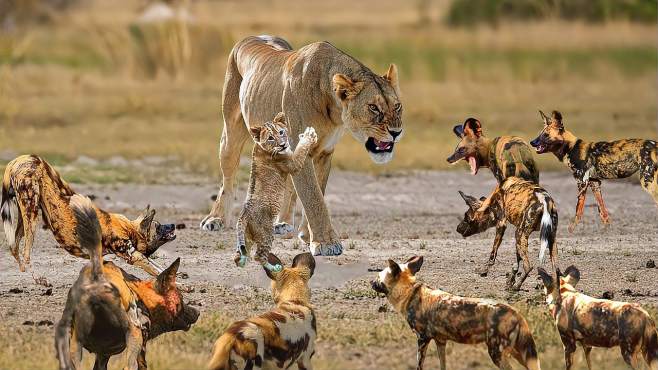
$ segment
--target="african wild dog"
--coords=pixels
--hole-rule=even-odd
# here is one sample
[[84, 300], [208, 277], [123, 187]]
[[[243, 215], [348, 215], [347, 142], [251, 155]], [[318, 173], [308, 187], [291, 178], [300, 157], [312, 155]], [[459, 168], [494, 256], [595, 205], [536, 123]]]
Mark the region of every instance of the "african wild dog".
[[540, 267], [539, 274], [543, 282], [546, 299], [551, 316], [554, 320], [564, 346], [566, 369], [571, 370], [577, 342], [583, 347], [588, 368], [593, 369], [589, 355], [593, 347], [600, 347], [609, 348], [619, 345], [624, 361], [634, 369], [640, 368], [642, 356], [652, 370], [658, 369], [658, 337], [654, 320], [650, 316], [639, 304], [613, 301], [602, 299], [596, 299], [576, 291], [575, 287], [580, 279], [580, 272], [575, 266], [569, 266], [562, 275], [557, 269], [553, 276]]
[[[215, 343], [213, 353], [208, 368], [214, 370], [252, 369], [269, 368], [288, 369], [295, 363], [300, 370], [312, 368], [311, 359], [315, 350], [316, 328], [316, 317], [310, 302], [311, 293], [308, 283], [314, 272], [315, 261], [311, 253], [303, 253], [294, 257], [291, 267], [285, 267], [279, 273], [264, 268], [267, 275], [272, 281], [272, 290], [276, 308], [255, 317], [233, 323]], [[268, 259], [270, 264], [283, 264], [275, 255], [269, 254]]]
[[[496, 187], [489, 199], [482, 198], [479, 200], [460, 191], [459, 192], [469, 208], [458, 226], [457, 230], [464, 238], [484, 231], [491, 227], [496, 227], [496, 234], [489, 260], [480, 271], [482, 276], [486, 276], [490, 268], [494, 263], [508, 222], [516, 227], [516, 253], [517, 263], [507, 283], [508, 289], [518, 290], [533, 268], [528, 256], [528, 238], [533, 231], [540, 231], [540, 237], [541, 247], [539, 257], [540, 265], [544, 262], [548, 250], [553, 267], [557, 262], [557, 249], [555, 245], [558, 222], [558, 215], [555, 203], [546, 190], [534, 183], [515, 177], [510, 177]], [[519, 281], [515, 283], [516, 276], [519, 270], [521, 261], [523, 261], [524, 272]]]
[[392, 260], [388, 260], [388, 267], [379, 272], [377, 280], [370, 282], [375, 291], [386, 295], [388, 300], [398, 312], [404, 316], [417, 337], [418, 348], [417, 353], [417, 369], [422, 370], [427, 348], [433, 339], [438, 350], [442, 370], [446, 370], [446, 342], [451, 341], [466, 344], [486, 343], [490, 357], [498, 368], [509, 368], [509, 355], [514, 358], [527, 369], [540, 369], [535, 343], [530, 329], [524, 317], [509, 305], [489, 300], [456, 296], [438, 289], [434, 290], [416, 281], [416, 275], [423, 263], [423, 256], [414, 256], [403, 264], [398, 264]]
[[518, 137], [510, 136], [503, 136], [490, 139], [483, 135], [480, 121], [474, 118], [468, 118], [463, 124], [454, 126], [453, 131], [460, 141], [452, 155], [446, 159], [450, 163], [455, 163], [462, 159], [468, 162], [473, 175], [477, 174], [480, 167], [489, 167], [498, 183], [502, 183], [507, 177], [516, 176], [535, 183], [539, 183], [539, 173], [531, 149], [525, 141]]
[[60, 370], [79, 369], [83, 348], [96, 355], [94, 370], [106, 369], [109, 357], [124, 352], [125, 369], [146, 370], [146, 342], [165, 332], [189, 329], [196, 321], [199, 315], [197, 310], [185, 304], [176, 285], [176, 275], [180, 262], [179, 258], [153, 280], [143, 281], [125, 272], [111, 262], [103, 263], [101, 242], [102, 232], [96, 208], [89, 199], [80, 195], [72, 195], [69, 207], [76, 221], [75, 232], [80, 247], [84, 249], [91, 261], [81, 271], [78, 278], [69, 291], [63, 314], [55, 329], [55, 345]]
[[[64, 181], [56, 170], [40, 157], [33, 155], [24, 155], [16, 158], [7, 165], [2, 184], [2, 201], [0, 208], [6, 238], [12, 254], [19, 264], [20, 270], [25, 271], [30, 265], [30, 255], [37, 225], [39, 210], [45, 224], [52, 232], [59, 245], [71, 254], [80, 257], [87, 257], [86, 252], [80, 247], [75, 232], [77, 222], [69, 203], [70, 198], [75, 194], [74, 190]], [[176, 238], [174, 224], [162, 225], [154, 220], [155, 212], [147, 207], [143, 214], [132, 221], [122, 215], [105, 212], [94, 205], [100, 223], [102, 232], [103, 254], [111, 253], [120, 257], [130, 264], [135, 264], [155, 277], [163, 270], [149, 258], [160, 246]], [[19, 245], [24, 238], [21, 260], [19, 253]], [[47, 284], [44, 278], [38, 278], [37, 282]]]
[[544, 127], [537, 138], [530, 143], [539, 154], [550, 152], [570, 168], [577, 183], [578, 189], [578, 198], [575, 217], [569, 227], [571, 233], [580, 220], [583, 214], [587, 189], [591, 188], [597, 202], [600, 218], [604, 224], [609, 224], [609, 215], [605, 206], [601, 190], [601, 180], [629, 177], [639, 170], [639, 178], [642, 186], [653, 198], [658, 205], [658, 147], [656, 141], [639, 139], [626, 139], [609, 142], [587, 142], [577, 137], [564, 127], [561, 113], [553, 110], [551, 118], [539, 111], [544, 123]]

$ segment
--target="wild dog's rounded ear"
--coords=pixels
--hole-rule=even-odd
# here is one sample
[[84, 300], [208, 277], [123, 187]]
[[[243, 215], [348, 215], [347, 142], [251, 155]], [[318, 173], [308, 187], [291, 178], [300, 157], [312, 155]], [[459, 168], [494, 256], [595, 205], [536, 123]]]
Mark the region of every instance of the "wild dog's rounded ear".
[[554, 110], [552, 113], [551, 118], [551, 122], [560, 128], [563, 128], [562, 118], [562, 114], [558, 111]]
[[545, 113], [541, 110], [539, 110], [540, 117], [542, 118], [544, 125], [548, 125], [550, 122], [550, 121], [549, 117], [545, 115]]
[[382, 77], [385, 79], [397, 90], [398, 86], [398, 69], [396, 65], [391, 63], [386, 73]]
[[462, 124], [458, 124], [453, 127], [453, 132], [458, 138], [462, 139], [464, 134], [463, 130], [463, 126]]
[[413, 256], [406, 262], [410, 272], [415, 275], [420, 269], [422, 267], [423, 261], [423, 256]]
[[295, 256], [292, 263], [292, 268], [301, 267], [305, 267], [309, 269], [310, 273], [309, 278], [313, 276], [315, 267], [316, 266], [314, 257], [311, 253], [305, 252], [307, 253], [302, 253]]
[[481, 201], [474, 197], [469, 195], [464, 194], [461, 190], [459, 193], [465, 202], [469, 207], [470, 208], [476, 210], [480, 208], [481, 202]]
[[482, 135], [482, 127], [480, 121], [476, 119], [471, 117], [466, 120], [463, 125], [463, 132], [464, 136], [466, 136], [477, 139]]
[[546, 270], [540, 267], [539, 266], [538, 271], [539, 276], [541, 279], [543, 284], [549, 293], [551, 292], [554, 287], [554, 283], [553, 278]]
[[572, 265], [568, 267], [562, 275], [567, 283], [575, 287], [578, 282], [579, 282], [580, 278], [580, 273], [578, 269], [573, 265]]
[[[284, 266], [283, 262], [275, 255], [271, 253], [269, 253], [267, 258], [267, 262], [271, 265], [277, 265]], [[263, 267], [267, 275], [271, 280], [275, 280], [278, 273], [277, 272], [273, 272], [264, 267]]]
[[138, 217], [140, 232], [140, 233], [144, 234], [148, 234], [150, 227], [156, 213], [155, 209], [150, 209], [150, 205], [148, 205], [143, 213], [143, 214]]
[[176, 287], [176, 276], [178, 269], [180, 265], [180, 256], [167, 268], [157, 276], [155, 287], [156, 291], [163, 294], [172, 289]]
[[343, 74], [335, 74], [332, 79], [334, 92], [339, 99], [343, 101], [353, 98], [360, 92], [364, 85], [364, 82], [355, 82], [349, 77]]
[[273, 122], [277, 122], [281, 123], [286, 124], [286, 118], [284, 113], [283, 112], [279, 112], [275, 117], [273, 121]]
[[249, 128], [250, 133], [252, 137], [255, 141], [260, 141], [260, 135], [262, 128], [262, 126], [254, 126]]
[[389, 259], [388, 262], [389, 268], [391, 271], [391, 273], [394, 277], [399, 275], [401, 273], [401, 269], [397, 263], [391, 259]]

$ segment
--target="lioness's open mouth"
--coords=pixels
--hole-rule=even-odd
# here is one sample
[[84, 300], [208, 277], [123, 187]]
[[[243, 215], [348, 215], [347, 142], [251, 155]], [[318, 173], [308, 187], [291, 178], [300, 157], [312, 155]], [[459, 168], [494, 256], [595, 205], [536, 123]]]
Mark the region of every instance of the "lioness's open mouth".
[[380, 141], [372, 137], [369, 137], [366, 142], [365, 146], [368, 151], [372, 153], [388, 153], [392, 152], [395, 143], [392, 141]]

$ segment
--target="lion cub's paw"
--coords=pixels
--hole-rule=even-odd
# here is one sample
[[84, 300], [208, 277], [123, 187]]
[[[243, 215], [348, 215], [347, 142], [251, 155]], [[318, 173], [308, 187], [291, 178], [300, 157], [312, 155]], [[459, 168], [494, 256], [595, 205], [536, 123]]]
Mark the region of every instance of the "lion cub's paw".
[[304, 133], [300, 134], [300, 145], [301, 143], [308, 144], [313, 144], [317, 143], [317, 135], [314, 128], [312, 127], [307, 127]]
[[234, 261], [237, 267], [241, 267], [242, 268], [246, 266], [248, 260], [248, 256], [242, 254], [238, 252], [235, 254]]
[[311, 242], [309, 246], [311, 253], [315, 256], [319, 255], [322, 256], [337, 256], [342, 254], [343, 249], [342, 245], [340, 241], [335, 241], [324, 244], [321, 244], [317, 242]]

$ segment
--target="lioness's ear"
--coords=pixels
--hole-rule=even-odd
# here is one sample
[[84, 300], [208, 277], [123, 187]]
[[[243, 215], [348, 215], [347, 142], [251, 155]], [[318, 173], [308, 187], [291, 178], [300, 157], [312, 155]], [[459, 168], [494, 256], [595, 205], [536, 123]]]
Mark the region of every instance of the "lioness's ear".
[[302, 253], [295, 256], [292, 263], [293, 268], [299, 267], [303, 267], [307, 268], [310, 272], [309, 278], [313, 276], [314, 271], [315, 267], [315, 261], [313, 255], [307, 252], [306, 253]]
[[286, 124], [285, 115], [283, 112], [279, 112], [275, 117], [273, 121], [273, 122], [277, 122], [282, 123], [285, 125]]
[[364, 83], [362, 82], [355, 82], [349, 77], [343, 74], [335, 74], [332, 79], [334, 90], [338, 98], [342, 101], [353, 98], [360, 92], [363, 87]]
[[250, 127], [249, 131], [255, 141], [259, 141], [260, 139], [260, 135], [262, 127], [260, 126], [256, 126], [254, 127]]
[[[282, 261], [275, 255], [271, 253], [269, 253], [267, 258], [267, 262], [272, 265], [277, 265], [284, 266]], [[278, 273], [274, 272], [271, 271], [264, 266], [264, 267], [263, 267], [268, 277], [272, 280], [276, 280], [276, 277]]]
[[423, 262], [423, 257], [421, 256], [414, 256], [407, 261], [407, 265], [409, 269], [410, 272], [414, 275], [419, 271], [422, 266]]
[[389, 268], [393, 277], [397, 277], [401, 272], [401, 269], [398, 264], [394, 261], [390, 259], [388, 260]]
[[389, 67], [387, 72], [382, 77], [389, 81], [389, 82], [394, 88], [396, 91], [398, 88], [398, 70], [396, 65], [392, 63]]

